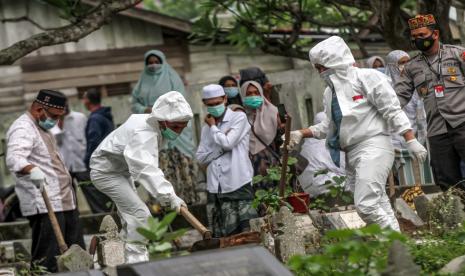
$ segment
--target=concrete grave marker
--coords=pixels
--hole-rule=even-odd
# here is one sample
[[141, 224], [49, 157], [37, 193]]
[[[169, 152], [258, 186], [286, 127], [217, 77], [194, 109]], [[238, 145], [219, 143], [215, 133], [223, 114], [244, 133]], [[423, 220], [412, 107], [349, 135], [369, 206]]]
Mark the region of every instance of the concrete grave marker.
[[347, 210], [349, 211], [338, 212], [325, 214], [325, 218], [329, 221], [332, 228], [335, 229], [355, 229], [360, 228], [366, 226], [366, 223], [363, 221], [355, 210]]

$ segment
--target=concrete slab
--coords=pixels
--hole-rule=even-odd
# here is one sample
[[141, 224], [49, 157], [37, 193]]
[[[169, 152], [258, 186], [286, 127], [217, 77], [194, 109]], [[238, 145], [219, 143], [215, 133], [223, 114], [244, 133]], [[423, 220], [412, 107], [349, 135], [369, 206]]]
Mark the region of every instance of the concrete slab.
[[396, 210], [398, 215], [399, 215], [403, 218], [410, 221], [411, 222], [417, 227], [421, 227], [421, 226], [425, 225], [424, 221], [420, 218], [410, 206], [401, 198], [397, 198], [395, 201], [395, 210]]
[[366, 226], [366, 223], [363, 221], [355, 210], [349, 210], [347, 211], [331, 213], [324, 214], [323, 217], [325, 219], [330, 223], [332, 229], [355, 229], [360, 228]]

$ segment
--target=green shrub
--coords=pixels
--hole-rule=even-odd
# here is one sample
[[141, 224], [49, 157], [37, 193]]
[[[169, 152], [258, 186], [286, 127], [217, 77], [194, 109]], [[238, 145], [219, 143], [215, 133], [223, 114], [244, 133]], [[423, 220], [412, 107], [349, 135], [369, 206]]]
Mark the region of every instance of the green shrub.
[[164, 216], [160, 222], [158, 218], [150, 217], [148, 220], [147, 227], [143, 227], [137, 228], [137, 232], [148, 240], [145, 244], [147, 246], [151, 259], [156, 259], [170, 257], [172, 249], [172, 242], [186, 233], [187, 229], [181, 229], [173, 232], [169, 232], [169, 226], [173, 221], [176, 217], [176, 212], [171, 212]]
[[291, 258], [288, 264], [292, 271], [298, 275], [376, 275], [386, 267], [388, 251], [390, 246], [394, 240], [406, 241], [406, 239], [403, 235], [395, 231], [387, 229], [382, 229], [377, 225], [373, 224], [363, 228], [353, 230], [349, 229], [328, 231], [325, 236], [322, 243], [322, 253], [317, 255], [305, 256], [296, 255]]

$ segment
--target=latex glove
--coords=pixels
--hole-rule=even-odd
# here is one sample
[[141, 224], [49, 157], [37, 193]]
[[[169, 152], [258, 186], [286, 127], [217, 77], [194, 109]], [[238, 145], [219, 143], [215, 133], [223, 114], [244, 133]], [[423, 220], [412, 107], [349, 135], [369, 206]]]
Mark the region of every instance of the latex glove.
[[412, 139], [408, 141], [407, 142], [407, 146], [406, 144], [407, 149], [411, 155], [415, 157], [419, 163], [423, 163], [426, 159], [427, 155], [427, 151], [424, 146], [419, 143], [417, 139]]
[[[290, 150], [291, 150], [300, 143], [303, 138], [303, 133], [299, 130], [295, 130], [297, 131], [291, 131], [290, 134], [290, 140], [287, 149]], [[285, 135], [282, 135], [282, 140], [285, 141]]]
[[43, 187], [45, 180], [45, 175], [42, 170], [38, 167], [35, 167], [30, 170], [30, 178], [34, 185], [39, 189], [41, 189], [41, 187]]
[[178, 196], [174, 195], [172, 195], [171, 198], [171, 202], [170, 206], [172, 210], [176, 210], [176, 211], [179, 215], [181, 207], [182, 206], [187, 207], [186, 203], [180, 198]]
[[170, 195], [166, 194], [168, 195], [164, 195], [157, 197], [157, 201], [159, 202], [160, 206], [165, 207], [169, 207], [171, 203], [171, 200]]

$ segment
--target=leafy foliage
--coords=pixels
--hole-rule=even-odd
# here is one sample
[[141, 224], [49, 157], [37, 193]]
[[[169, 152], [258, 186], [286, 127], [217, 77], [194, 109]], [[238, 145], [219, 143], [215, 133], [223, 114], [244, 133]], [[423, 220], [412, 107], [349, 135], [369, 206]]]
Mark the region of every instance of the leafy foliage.
[[[193, 30], [195, 41], [226, 42], [236, 46], [241, 50], [259, 48], [267, 53], [304, 59], [308, 58], [306, 51], [312, 41], [308, 37], [302, 38], [301, 34], [316, 33], [335, 33], [356, 43], [364, 57], [369, 55], [362, 42], [362, 34], [368, 31], [382, 35], [391, 48], [400, 49], [410, 49], [409, 40], [405, 35], [408, 31], [407, 20], [418, 12], [417, 8], [422, 7], [421, 13], [434, 13], [440, 18], [440, 12], [449, 10], [451, 1], [389, 0], [359, 0], [355, 1], [337, 0], [270, 0], [266, 1], [256, 0], [203, 0], [201, 7], [202, 14], [195, 23]], [[439, 29], [445, 34], [444, 41], [450, 41], [451, 37], [447, 16], [439, 24]]]
[[169, 0], [144, 0], [144, 7], [148, 9], [172, 16], [187, 20], [191, 20], [196, 18], [201, 15], [201, 5], [200, 1], [191, 1]]
[[465, 255], [465, 227], [463, 225], [454, 231], [450, 231], [439, 236], [429, 235], [423, 236], [420, 241], [410, 241], [409, 244], [416, 263], [419, 264], [424, 272], [430, 274], [438, 271], [453, 259], [460, 256]]
[[[353, 204], [353, 195], [349, 192], [345, 190], [344, 182], [346, 181], [346, 176], [333, 176], [332, 181], [328, 181], [324, 184], [328, 187], [328, 192], [317, 197], [313, 199], [309, 207], [312, 209], [316, 209], [320, 210], [329, 211], [330, 209], [330, 202], [339, 202], [345, 205]], [[323, 170], [315, 173], [315, 177], [322, 174], [327, 174], [328, 172], [327, 170]]]
[[428, 207], [428, 222], [430, 230], [437, 235], [441, 235], [460, 226], [464, 215], [463, 212], [463, 205], [460, 201], [465, 199], [465, 193], [461, 190], [454, 188], [452, 188], [431, 200]]
[[[280, 197], [276, 188], [269, 190], [260, 190], [256, 191], [254, 200], [251, 205], [256, 208], [263, 204], [266, 208], [266, 213], [272, 213], [278, 211], [281, 205], [285, 205], [292, 209], [291, 205], [286, 202]], [[272, 166], [267, 170], [267, 174], [264, 176], [260, 175], [254, 176], [253, 180], [253, 184], [264, 182], [270, 183], [271, 182], [279, 183], [281, 177], [281, 173], [282, 167], [278, 165], [279, 166]], [[286, 182], [285, 195], [286, 196], [292, 193], [292, 189], [290, 185], [289, 185], [293, 175], [291, 172], [291, 167], [297, 163], [297, 159], [293, 157], [289, 157], [288, 161]]]
[[137, 228], [137, 232], [147, 239], [148, 239], [147, 245], [148, 249], [151, 259], [156, 259], [170, 257], [171, 253], [172, 246], [171, 242], [182, 236], [186, 233], [187, 229], [182, 229], [172, 232], [168, 232], [169, 226], [173, 221], [176, 217], [176, 212], [171, 212], [163, 217], [161, 221], [157, 218], [151, 217], [148, 220], [147, 227], [143, 227]]
[[[259, 183], [262, 182], [279, 182], [281, 177], [281, 173], [282, 167], [278, 165], [274, 166], [271, 166], [268, 170], [267, 168], [267, 173], [265, 176], [259, 175], [254, 176], [253, 179], [253, 184]], [[289, 184], [292, 178], [291, 167], [292, 166], [296, 164], [298, 160], [297, 159], [293, 157], [289, 157], [288, 162], [287, 173], [286, 182], [286, 186], [289, 186]]]
[[292, 271], [297, 275], [375, 275], [386, 267], [388, 250], [394, 240], [406, 241], [406, 238], [401, 234], [395, 231], [387, 229], [382, 229], [377, 225], [373, 224], [363, 228], [353, 230], [349, 229], [328, 231], [325, 236], [322, 243], [322, 253], [317, 255], [305, 256], [298, 255], [291, 258], [288, 264]]
[[18, 263], [19, 261], [18, 275], [23, 276], [31, 276], [46, 275], [51, 274], [46, 267], [43, 266], [39, 264], [40, 260], [33, 261], [32, 263], [26, 262], [25, 257], [23, 254], [19, 253], [15, 256]]

